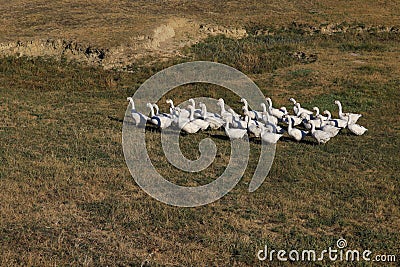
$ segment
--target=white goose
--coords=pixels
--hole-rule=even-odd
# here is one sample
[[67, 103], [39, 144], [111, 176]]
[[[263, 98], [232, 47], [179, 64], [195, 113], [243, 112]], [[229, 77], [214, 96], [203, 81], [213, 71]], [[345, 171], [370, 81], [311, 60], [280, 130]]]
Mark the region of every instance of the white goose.
[[264, 130], [264, 126], [260, 123], [258, 121], [252, 120], [249, 117], [247, 113], [245, 115], [245, 120], [247, 123], [247, 128], [249, 132], [253, 133], [255, 137], [260, 137], [263, 130]]
[[289, 101], [291, 101], [293, 104], [293, 110], [295, 115], [299, 115], [300, 114], [297, 106], [296, 105], [297, 102], [296, 101], [294, 98], [290, 98]]
[[292, 120], [289, 116], [285, 117], [288, 119], [288, 132], [289, 136], [293, 137], [296, 141], [300, 141], [305, 138], [305, 136], [310, 132], [306, 131], [303, 131], [299, 129], [295, 128], [292, 127]]
[[268, 110], [270, 114], [271, 115], [272, 115], [279, 119], [283, 119], [282, 118], [285, 114], [282, 110], [275, 108], [272, 106], [272, 102], [271, 98], [267, 97], [266, 100], [266, 101], [268, 104]]
[[221, 118], [221, 116], [220, 115], [216, 113], [210, 112], [207, 110], [207, 106], [204, 103], [200, 102], [199, 101], [199, 106], [201, 110], [201, 117], [212, 117]]
[[[166, 102], [166, 103], [170, 104], [170, 112], [171, 114], [175, 114], [177, 117], [178, 115], [177, 109], [179, 109], [179, 107], [175, 107], [173, 101], [171, 99], [167, 99]], [[189, 118], [190, 114], [190, 112], [188, 110], [184, 109], [180, 109], [180, 113], [179, 114], [180, 116]]]
[[313, 122], [316, 128], [320, 128], [321, 127], [321, 123], [320, 119], [313, 119], [315, 120], [310, 119], [310, 115], [309, 115], [304, 112], [300, 114], [300, 119], [301, 117], [303, 125], [306, 129], [310, 130], [312, 127], [311, 122]]
[[248, 108], [248, 103], [246, 99], [242, 98], [240, 101], [244, 103], [244, 107], [243, 105], [242, 109], [244, 113], [248, 112], [248, 116], [253, 120], [258, 120], [262, 118], [262, 112], [254, 110], [249, 111]]
[[233, 129], [229, 128], [229, 123], [230, 122], [226, 121], [225, 128], [225, 132], [227, 136], [229, 136], [230, 139], [238, 139], [242, 138], [246, 135], [247, 131], [247, 129]]
[[169, 107], [170, 113], [171, 114], [176, 114], [176, 112], [174, 104], [172, 100], [173, 99], [167, 99], [166, 102], [168, 104], [170, 104], [170, 109]]
[[298, 113], [295, 115], [298, 115], [302, 113], [305, 113], [309, 115], [313, 115], [313, 111], [307, 110], [309, 109], [302, 108], [299, 102], [298, 102], [294, 105], [297, 107]]
[[136, 112], [135, 105], [134, 101], [132, 97], [128, 97], [127, 100], [128, 101], [130, 102], [131, 106], [131, 115], [135, 122], [135, 125], [144, 124], [149, 120], [149, 117], [137, 111]]
[[209, 127], [210, 123], [202, 119], [196, 118], [194, 118], [195, 110], [195, 108], [191, 105], [189, 105], [188, 108], [190, 111], [190, 121], [198, 125], [202, 130], [206, 130]]
[[[331, 138], [337, 135], [339, 132], [341, 128], [334, 126], [330, 124], [326, 124], [321, 127], [321, 130], [330, 134], [331, 136]], [[321, 125], [323, 123], [322, 116], [323, 115], [319, 115], [318, 117], [321, 121]]]
[[287, 123], [288, 125], [289, 118], [290, 118], [292, 122], [292, 126], [296, 126], [302, 123], [303, 119], [297, 116], [288, 114], [288, 113], [285, 107], [281, 107], [281, 110], [285, 112], [285, 116], [283, 118], [283, 122]]
[[220, 115], [224, 120], [230, 122], [231, 124], [233, 120], [233, 116], [230, 112], [226, 111], [225, 106], [224, 100], [221, 98], [219, 99], [218, 100], [217, 105], [221, 107]]
[[282, 136], [283, 135], [278, 133], [272, 132], [271, 132], [266, 128], [262, 131], [261, 136], [261, 138], [264, 142], [273, 144], [277, 142]]
[[157, 104], [153, 104], [153, 106], [155, 110], [155, 115], [158, 116], [162, 116], [170, 118], [174, 117], [173, 116], [172, 114], [162, 113], [159, 112], [159, 108]]
[[199, 103], [200, 108], [201, 106], [202, 111], [201, 115], [205, 121], [209, 122], [210, 128], [214, 129], [218, 129], [225, 124], [224, 120], [219, 117], [219, 115], [214, 113], [208, 112], [207, 111], [206, 105], [203, 103]]
[[239, 119], [242, 117], [237, 113], [231, 108], [230, 107], [227, 111], [232, 114], [235, 119]]
[[348, 121], [348, 124], [355, 124], [362, 115], [361, 114], [351, 113], [343, 113], [342, 110], [342, 106], [340, 101], [339, 100], [335, 100], [334, 104], [338, 105], [339, 113], [339, 118], [344, 120]]
[[323, 113], [327, 115], [327, 121], [331, 122], [331, 125], [336, 126], [334, 127], [345, 128], [347, 125], [347, 120], [339, 119], [332, 119], [330, 111], [326, 110]]
[[228, 108], [228, 112], [232, 114], [232, 123], [231, 121], [232, 127], [236, 128], [247, 129], [247, 127], [248, 123], [244, 120], [241, 119], [240, 116], [235, 116], [235, 112], [230, 108], [229, 110]]
[[201, 111], [200, 109], [196, 109], [196, 107], [194, 99], [190, 98], [192, 99], [187, 100], [191, 103], [191, 107], [192, 105], [194, 109], [194, 117], [201, 117]]
[[[179, 123], [179, 128], [188, 133], [191, 134], [198, 132], [201, 128], [199, 125], [190, 120], [191, 114], [188, 118], [184, 116], [179, 116], [179, 120], [178, 125]], [[181, 111], [181, 109], [177, 109], [177, 112], [180, 113]]]
[[163, 129], [164, 129], [170, 126], [172, 122], [172, 119], [161, 115], [162, 116], [159, 116], [155, 115], [153, 106], [151, 103], [147, 103], [147, 108], [148, 106], [151, 110], [151, 115], [150, 122], [158, 127], [158, 128]]
[[274, 116], [270, 115], [270, 114], [267, 110], [266, 105], [265, 103], [261, 103], [261, 105], [263, 109], [262, 115], [262, 119], [266, 124], [270, 123], [276, 125], [278, 124], [278, 119]]
[[320, 111], [318, 107], [313, 107], [313, 109], [315, 112], [314, 118], [319, 118], [320, 115], [322, 119], [324, 121], [328, 119], [329, 118], [320, 114]]
[[321, 130], [315, 130], [315, 126], [314, 121], [310, 121], [311, 126], [311, 135], [317, 140], [319, 144], [323, 143], [323, 144], [329, 141], [331, 137], [332, 136], [328, 133]]

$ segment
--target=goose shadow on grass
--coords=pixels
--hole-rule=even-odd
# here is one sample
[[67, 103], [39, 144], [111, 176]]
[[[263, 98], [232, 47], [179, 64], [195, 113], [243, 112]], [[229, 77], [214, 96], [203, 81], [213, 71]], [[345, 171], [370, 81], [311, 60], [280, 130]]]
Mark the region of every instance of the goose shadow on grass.
[[209, 136], [217, 139], [230, 141], [230, 138], [228, 136], [220, 134], [212, 134]]
[[109, 115], [107, 116], [109, 120], [118, 122], [122, 123], [125, 121], [123, 119], [117, 118]]
[[301, 141], [297, 141], [290, 137], [282, 136], [279, 141], [287, 143], [300, 143], [310, 145], [315, 145], [316, 143], [315, 141], [308, 139], [302, 139]]
[[[154, 132], [160, 133], [163, 132], [163, 134], [176, 134], [177, 129], [167, 129], [169, 128], [162, 130], [160, 129], [156, 126], [152, 124], [146, 123], [145, 127], [145, 131]], [[301, 143], [309, 145], [314, 145], [318, 144], [318, 143], [312, 140], [306, 139], [304, 139], [298, 142], [293, 140], [292, 138], [284, 136], [282, 136], [279, 140], [278, 142], [293, 143]], [[207, 134], [211, 137], [222, 140], [229, 141], [231, 141], [229, 137], [223, 134], [213, 134], [207, 131], [203, 132]], [[261, 139], [253, 136], [249, 136], [248, 138], [250, 143], [251, 142], [255, 144], [261, 145], [262, 143]], [[134, 122], [129, 121], [125, 121], [121, 119], [110, 116], [108, 116], [109, 119], [113, 121], [124, 122], [130, 125], [135, 126]], [[189, 134], [183, 131], [180, 131], [180, 136], [189, 136], [192, 134]], [[348, 131], [347, 131], [342, 134], [342, 135], [349, 136], [353, 136], [354, 134]]]

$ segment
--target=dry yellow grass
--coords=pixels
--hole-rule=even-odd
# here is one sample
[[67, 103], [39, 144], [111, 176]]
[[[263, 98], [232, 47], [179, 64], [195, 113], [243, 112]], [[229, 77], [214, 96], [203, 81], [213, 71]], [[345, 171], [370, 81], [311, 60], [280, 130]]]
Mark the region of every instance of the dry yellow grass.
[[49, 38], [71, 39], [81, 43], [88, 43], [98, 46], [108, 48], [118, 45], [131, 43], [133, 37], [143, 34], [148, 35], [157, 27], [165, 23], [168, 19], [183, 18], [201, 23], [212, 23], [217, 25], [241, 27], [252, 23], [273, 26], [285, 26], [294, 21], [306, 22], [315, 25], [327, 22], [359, 22], [376, 25], [400, 25], [400, 6], [398, 2], [364, 0], [350, 1], [308, 1], [298, 0], [294, 1], [284, 0], [262, 1], [253, 0], [249, 1], [194, 1], [182, 0], [148, 1], [144, 0], [136, 1], [120, 1], [116, 2], [103, 0], [84, 2], [75, 0], [50, 2], [41, 0], [31, 1], [22, 0], [10, 1], [2, 0], [0, 6], [0, 11], [2, 15], [2, 22], [0, 28], [0, 42], [12, 42], [18, 40], [25, 40]]

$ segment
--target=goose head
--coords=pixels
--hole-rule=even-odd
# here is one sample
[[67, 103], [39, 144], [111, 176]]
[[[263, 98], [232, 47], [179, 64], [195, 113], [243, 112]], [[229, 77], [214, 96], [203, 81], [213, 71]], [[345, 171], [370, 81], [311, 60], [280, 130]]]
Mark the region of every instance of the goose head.
[[158, 113], [159, 115], [159, 108], [157, 104], [153, 104], [153, 108], [155, 109], [157, 115]]
[[294, 98], [290, 98], [289, 101], [290, 101], [294, 104], [296, 104], [297, 103], [295, 99]]
[[281, 107], [280, 109], [285, 115], [289, 113], [288, 112], [286, 108], [287, 107], [282, 106], [284, 107]]
[[134, 101], [132, 97], [128, 97], [127, 100], [128, 101], [131, 103], [132, 109], [135, 109], [135, 106]]
[[267, 111], [265, 103], [262, 103], [260, 104], [263, 109], [263, 112], [266, 112]]
[[330, 111], [326, 110], [325, 111], [324, 109], [323, 114], [326, 114], [328, 118], [329, 121], [331, 119], [331, 115]]
[[333, 102], [337, 105], [341, 105], [341, 104], [339, 100], [336, 100]]
[[316, 116], [319, 116], [320, 115], [319, 108], [317, 107], [313, 107], [313, 109], [316, 113]]

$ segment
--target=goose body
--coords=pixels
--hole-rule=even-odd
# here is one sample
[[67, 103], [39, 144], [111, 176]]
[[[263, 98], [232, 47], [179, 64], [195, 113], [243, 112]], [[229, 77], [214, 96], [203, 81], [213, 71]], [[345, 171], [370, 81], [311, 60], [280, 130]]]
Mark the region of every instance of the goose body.
[[301, 107], [300, 103], [297, 102], [295, 105], [297, 107], [297, 111], [296, 115], [298, 115], [304, 113], [305, 113], [311, 116], [312, 115], [314, 114], [313, 111], [311, 111], [307, 109]]
[[218, 99], [217, 105], [221, 107], [220, 115], [224, 121], [228, 121], [228, 122], [232, 123], [233, 119], [233, 115], [230, 112], [226, 111], [224, 101], [221, 97], [220, 99]]
[[261, 105], [263, 109], [262, 115], [262, 119], [266, 124], [270, 123], [276, 125], [278, 124], [278, 119], [274, 116], [270, 115], [269, 110], [268, 112], [265, 104], [266, 103], [261, 103]]
[[321, 130], [315, 130], [315, 126], [314, 121], [310, 121], [312, 127], [311, 130], [311, 135], [316, 139], [319, 144], [323, 143], [323, 144], [329, 141], [331, 137], [332, 136], [328, 133]]
[[242, 109], [244, 113], [248, 112], [248, 116], [253, 120], [257, 120], [262, 119], [263, 114], [264, 113], [259, 111], [253, 110], [249, 111], [248, 108], [248, 103], [246, 99], [242, 98], [241, 101], [242, 102], [244, 103], [244, 107], [243, 105]]
[[186, 132], [192, 134], [198, 132], [201, 128], [201, 127], [193, 122], [192, 122], [187, 118], [183, 118], [179, 123], [181, 129]]
[[135, 125], [143, 124], [144, 125], [149, 119], [149, 117], [137, 111], [136, 112], [134, 101], [132, 97], [128, 97], [127, 100], [130, 102], [131, 106], [131, 115], [134, 121], [135, 121]]
[[347, 126], [350, 131], [355, 134], [361, 136], [359, 135], [363, 135], [368, 129], [363, 126], [359, 125], [354, 123], [355, 124], [350, 124]]
[[240, 115], [237, 113], [231, 108], [229, 108], [228, 111], [231, 115], [232, 113], [233, 118], [237, 119], [235, 120], [240, 120]]
[[155, 115], [158, 116], [162, 116], [170, 118], [174, 117], [173, 116], [172, 114], [162, 113], [159, 112], [159, 108], [157, 104], [153, 104], [153, 106], [155, 110]]
[[[198, 132], [201, 128], [201, 126], [197, 124], [193, 121], [193, 115], [191, 111], [189, 117], [179, 115], [178, 124], [180, 129], [190, 134], [192, 134]], [[180, 110], [182, 109], [178, 109], [178, 112], [182, 111]]]
[[[171, 99], [167, 99], [169, 100], [165, 100], [167, 101], [165, 102], [170, 104], [170, 114], [174, 114], [176, 116], [186, 117], [189, 118], [190, 114], [190, 112], [188, 110], [184, 109], [180, 109], [179, 107], [175, 107], [173, 101]], [[178, 109], [179, 111], [179, 112], [177, 111]]]
[[227, 136], [231, 139], [240, 139], [244, 137], [247, 132], [247, 129], [233, 129], [229, 128], [229, 122], [227, 121], [225, 125], [225, 132]]
[[308, 130], [311, 130], [312, 126], [311, 122], [313, 122], [315, 126], [315, 127], [319, 128], [321, 125], [321, 124], [320, 120], [311, 120], [309, 115], [307, 113], [303, 112], [302, 114], [301, 112], [300, 118], [302, 119], [302, 123], [304, 127]]
[[246, 115], [245, 119], [247, 122], [247, 128], [249, 132], [253, 133], [255, 137], [260, 137], [263, 130], [264, 130], [264, 126], [260, 123], [254, 120], [251, 120], [247, 114], [244, 115]]
[[245, 120], [241, 120], [240, 117], [236, 117], [234, 116], [231, 123], [234, 128], [247, 129], [248, 124]]
[[292, 121], [290, 117], [288, 117], [288, 132], [289, 136], [293, 137], [296, 141], [300, 141], [305, 138], [305, 137], [308, 133], [308, 131], [303, 131], [299, 129], [295, 128], [292, 127]]
[[343, 128], [345, 128], [347, 126], [348, 122], [347, 120], [339, 119], [333, 119], [331, 118], [331, 114], [327, 109], [326, 111], [325, 109], [324, 114], [327, 114], [327, 121], [331, 123], [330, 124], [336, 127]]
[[156, 126], [161, 129], [164, 129], [170, 126], [172, 122], [172, 119], [164, 116], [159, 116], [155, 115], [153, 106], [151, 103], [147, 103], [147, 108], [148, 106], [151, 110], [151, 113], [150, 122]]
[[273, 144], [275, 143], [281, 138], [282, 134], [271, 132], [265, 129], [261, 134], [261, 138], [264, 142]]
[[201, 117], [212, 117], [221, 118], [221, 116], [220, 115], [216, 113], [210, 112], [207, 111], [207, 107], [204, 103], [200, 102], [199, 105], [201, 109]]
[[287, 116], [286, 114], [284, 118], [283, 116], [283, 121], [288, 124], [289, 120], [293, 121], [292, 122], [292, 126], [296, 126], [301, 124], [303, 120], [303, 119], [297, 116], [295, 116], [287, 114]]
[[275, 108], [273, 108], [272, 103], [272, 102], [271, 98], [267, 97], [266, 100], [268, 104], [268, 110], [270, 114], [271, 115], [279, 119], [283, 119], [282, 118], [285, 114], [282, 110]]
[[189, 101], [191, 106], [193, 106], [194, 110], [194, 117], [201, 117], [201, 111], [200, 109], [196, 109], [196, 107], [194, 99], [190, 98], [192, 99], [187, 100]]
[[196, 118], [194, 118], [195, 110], [195, 108], [193, 106], [189, 105], [188, 108], [190, 111], [190, 121], [197, 125], [202, 129], [200, 130], [205, 130], [209, 127], [210, 123], [202, 119]]
[[201, 116], [202, 114], [203, 119], [209, 123], [210, 128], [214, 129], [218, 129], [224, 125], [225, 123], [225, 122], [219, 115], [214, 113], [208, 112], [207, 111], [206, 105], [204, 103], [200, 103], [199, 106], [201, 107], [202, 111]]
[[[339, 132], [341, 128], [334, 126], [330, 124], [326, 124], [321, 127], [321, 130], [330, 134], [331, 138], [337, 135]], [[319, 115], [319, 117], [321, 121], [322, 124], [322, 119], [321, 117], [323, 116]]]
[[339, 117], [340, 119], [348, 121], [348, 124], [355, 124], [362, 115], [361, 114], [351, 113], [343, 113], [342, 110], [342, 106], [340, 101], [339, 100], [335, 100], [334, 104], [338, 105], [339, 113]]

